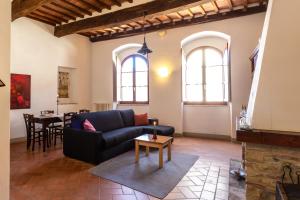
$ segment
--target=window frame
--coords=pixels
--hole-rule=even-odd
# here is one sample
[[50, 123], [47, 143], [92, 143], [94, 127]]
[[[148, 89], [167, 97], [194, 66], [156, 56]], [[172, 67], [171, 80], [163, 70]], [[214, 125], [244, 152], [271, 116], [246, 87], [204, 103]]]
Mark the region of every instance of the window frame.
[[[228, 101], [215, 101], [217, 102], [210, 101], [206, 101], [206, 70], [207, 66], [205, 64], [205, 56], [203, 56], [202, 64], [202, 78], [203, 82], [202, 84], [203, 96], [203, 100], [201, 101], [187, 101], [185, 97], [184, 96], [183, 104], [186, 105], [198, 105], [217, 106], [227, 106], [230, 101], [230, 96], [229, 92], [231, 87], [230, 82], [230, 57], [229, 59], [230, 54], [228, 54], [228, 79], [228, 95]], [[193, 49], [185, 56], [185, 64], [184, 68], [185, 70], [185, 74], [184, 74], [186, 77], [187, 67], [188, 67], [187, 64], [188, 59], [191, 54], [198, 50], [202, 50], [203, 51], [203, 55], [205, 54], [205, 49], [213, 49], [220, 53], [223, 61], [223, 59], [224, 53], [219, 49], [215, 47], [211, 46], [201, 46]], [[224, 62], [222, 66], [223, 71], [222, 75], [224, 76], [225, 73], [224, 68]], [[184, 88], [186, 88], [187, 82], [185, 76]], [[223, 90], [223, 94], [225, 95], [225, 87]], [[186, 95], [186, 89], [184, 89], [184, 95]]]
[[[123, 65], [128, 59], [133, 58], [133, 81], [132, 87], [133, 87], [132, 93], [133, 91], [133, 101], [124, 101], [120, 100], [119, 102], [120, 104], [137, 105], [145, 105], [149, 104], [149, 65], [148, 58], [142, 55], [138, 54], [131, 54], [123, 59], [121, 63], [120, 78], [120, 87], [121, 97], [122, 95], [122, 81]], [[147, 65], [147, 92], [148, 96], [147, 101], [136, 101], [136, 73], [135, 58], [137, 57], [141, 58], [145, 61]]]

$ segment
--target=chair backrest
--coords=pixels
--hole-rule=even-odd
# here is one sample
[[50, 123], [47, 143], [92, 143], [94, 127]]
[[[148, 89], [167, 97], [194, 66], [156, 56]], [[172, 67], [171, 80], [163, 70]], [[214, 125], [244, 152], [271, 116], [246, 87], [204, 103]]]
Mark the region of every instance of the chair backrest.
[[31, 134], [31, 133], [35, 131], [35, 128], [34, 115], [30, 114], [23, 114], [25, 122], [27, 136]]
[[54, 110], [45, 110], [40, 112], [41, 114], [41, 115], [54, 114]]
[[64, 127], [70, 127], [71, 125], [71, 121], [73, 116], [77, 114], [76, 112], [70, 112], [68, 113], [64, 113], [64, 120], [63, 118]]
[[85, 113], [89, 113], [91, 111], [87, 109], [80, 109], [79, 112], [80, 114]]

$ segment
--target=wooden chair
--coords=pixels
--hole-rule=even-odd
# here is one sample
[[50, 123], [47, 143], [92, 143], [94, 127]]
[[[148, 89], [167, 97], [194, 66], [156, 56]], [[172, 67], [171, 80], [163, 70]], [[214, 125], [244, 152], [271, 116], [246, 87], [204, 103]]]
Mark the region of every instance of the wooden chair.
[[54, 137], [54, 146], [56, 145], [56, 141], [57, 137], [60, 137], [62, 143], [63, 139], [63, 129], [66, 127], [70, 127], [71, 125], [71, 121], [73, 116], [77, 114], [76, 112], [70, 112], [68, 113], [64, 113], [63, 122], [63, 127], [59, 127], [55, 128], [53, 133]]
[[[53, 133], [55, 128], [62, 127], [63, 124], [59, 122], [58, 123], [54, 123], [50, 124], [47, 128], [48, 128], [48, 138], [50, 145], [51, 145], [53, 137]], [[42, 110], [44, 111], [40, 111], [41, 116], [43, 116], [50, 115], [55, 113], [54, 110]]]
[[87, 109], [81, 109], [80, 111], [79, 109], [79, 114], [85, 113], [89, 113], [91, 111]]
[[[36, 124], [34, 120], [34, 115], [28, 114], [23, 114], [25, 122], [27, 137], [27, 149], [29, 149], [31, 145], [31, 141], [32, 143], [32, 150], [33, 152], [35, 148], [35, 144], [37, 138], [38, 139], [39, 145], [40, 147], [41, 143], [41, 139], [43, 135], [44, 130], [35, 126]], [[46, 130], [46, 136], [45, 138], [48, 145], [48, 133]]]

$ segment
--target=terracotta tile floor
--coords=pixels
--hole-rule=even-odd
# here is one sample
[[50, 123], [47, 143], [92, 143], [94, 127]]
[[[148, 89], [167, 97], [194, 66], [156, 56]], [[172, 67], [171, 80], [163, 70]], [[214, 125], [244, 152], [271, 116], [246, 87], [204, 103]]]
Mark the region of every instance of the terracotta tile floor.
[[[93, 165], [64, 157], [61, 146], [53, 147], [43, 154], [42, 149], [33, 152], [27, 152], [25, 143], [11, 144], [11, 200], [97, 200], [157, 200], [157, 199], [126, 187], [91, 175], [88, 171]], [[213, 140], [181, 137], [175, 139], [173, 146], [173, 154], [177, 152], [188, 153], [201, 156], [200, 158], [185, 176], [165, 199], [214, 200], [221, 200], [228, 199], [228, 180], [229, 158], [240, 159], [241, 151], [240, 145], [234, 144], [229, 142]]]

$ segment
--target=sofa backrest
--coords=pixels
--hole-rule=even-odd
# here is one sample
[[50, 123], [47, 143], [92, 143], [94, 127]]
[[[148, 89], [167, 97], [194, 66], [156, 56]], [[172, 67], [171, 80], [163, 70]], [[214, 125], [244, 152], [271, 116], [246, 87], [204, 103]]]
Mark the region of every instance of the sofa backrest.
[[127, 109], [129, 110], [119, 110], [120, 113], [122, 117], [123, 121], [123, 122], [126, 127], [133, 126], [135, 125], [134, 116], [134, 111], [131, 109]]
[[121, 114], [118, 110], [110, 110], [112, 111], [97, 112], [85, 113], [76, 115], [73, 117], [71, 127], [77, 129], [82, 129], [82, 125], [85, 119], [87, 119], [90, 121], [97, 131], [100, 131], [105, 132], [125, 127]]

